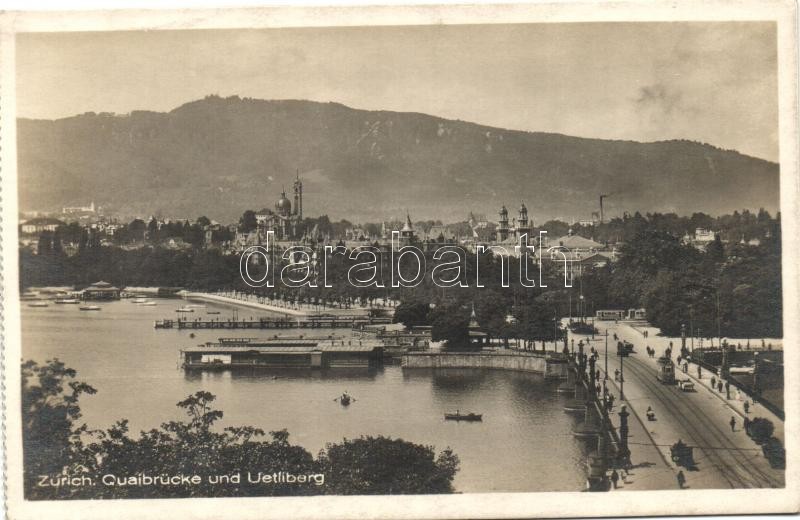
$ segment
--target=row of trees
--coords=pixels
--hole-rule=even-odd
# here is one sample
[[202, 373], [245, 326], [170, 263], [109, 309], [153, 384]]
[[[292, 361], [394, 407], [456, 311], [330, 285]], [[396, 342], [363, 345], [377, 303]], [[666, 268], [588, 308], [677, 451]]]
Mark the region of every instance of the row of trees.
[[781, 249], [779, 232], [763, 240], [759, 246], [742, 245], [736, 242], [725, 244], [718, 238], [703, 251], [682, 243], [676, 236], [657, 230], [649, 229], [638, 234], [621, 248], [619, 263], [586, 274], [581, 281], [583, 296], [597, 308], [645, 308], [649, 322], [669, 335], [679, 335], [683, 325], [688, 335], [743, 337], [782, 337]]
[[[321, 257], [314, 266], [316, 287], [288, 287], [276, 280], [276, 288], [255, 289], [242, 282], [238, 256], [222, 256], [218, 251], [199, 249], [176, 251], [155, 247], [127, 250], [111, 247], [86, 247], [70, 258], [61, 252], [55, 239], [41, 241], [39, 256], [21, 251], [21, 283], [23, 287], [34, 285], [85, 285], [101, 279], [120, 285], [180, 286], [201, 290], [238, 290], [291, 302], [351, 305], [386, 298], [410, 304], [433, 305], [435, 312], [423, 322], [433, 324], [433, 318], [453, 320], [458, 331], [474, 306], [480, 325], [496, 338], [551, 339], [559, 333], [553, 327], [554, 321], [571, 314], [579, 292], [591, 310], [645, 308], [650, 322], [668, 334], [677, 335], [685, 324], [687, 334], [739, 337], [778, 337], [782, 335], [781, 235], [779, 222], [764, 211], [755, 216], [745, 213], [729, 220], [758, 225], [764, 232], [758, 245], [741, 244], [739, 240], [723, 241], [719, 236], [702, 251], [682, 241], [680, 236], [662, 229], [663, 222], [672, 220], [661, 215], [631, 217], [629, 223], [638, 231], [619, 247], [619, 260], [600, 268], [588, 267], [572, 288], [566, 289], [559, 262], [544, 262], [542, 275], [545, 287], [538, 287], [538, 270], [533, 265], [529, 275], [537, 281], [537, 287], [522, 287], [519, 275], [520, 259], [498, 257], [487, 251], [479, 259], [473, 254], [464, 255], [460, 277], [468, 287], [442, 287], [426, 275], [417, 287], [389, 287], [390, 255], [384, 251], [376, 253], [384, 286], [355, 287], [347, 276], [357, 261], [340, 254], [329, 255], [323, 272]], [[414, 259], [406, 256], [401, 266], [406, 272], [415, 273]], [[430, 250], [425, 255], [428, 275], [437, 263]], [[504, 262], [510, 287], [500, 286]], [[479, 264], [482, 288], [475, 288]], [[701, 223], [706, 217], [695, 213], [693, 220]], [[252, 277], [259, 278], [258, 267], [254, 267]]]
[[[362, 437], [329, 444], [315, 457], [302, 447], [290, 444], [286, 429], [268, 432], [251, 426], [219, 428], [215, 426], [224, 414], [213, 407], [214, 395], [200, 390], [177, 404], [186, 418], [167, 422], [135, 437], [130, 434], [127, 420], [121, 420], [107, 430], [92, 430], [82, 423], [79, 402], [82, 396], [97, 393], [92, 386], [76, 380], [76, 372], [55, 359], [41, 365], [29, 360], [22, 365], [23, 445], [26, 499], [148, 498], [340, 494], [436, 494], [453, 492], [452, 483], [459, 466], [459, 458], [448, 448], [436, 454], [433, 447], [385, 437]], [[202, 479], [196, 484], [145, 486], [106, 485], [101, 479], [105, 475], [126, 478], [141, 475], [198, 475]], [[323, 482], [317, 479], [304, 483], [277, 482], [268, 485], [248, 481], [247, 472], [253, 475], [280, 472], [295, 475], [324, 475]], [[91, 486], [41, 486], [42, 476], [50, 478], [85, 476], [93, 480]], [[214, 483], [209, 476], [241, 474], [239, 483]]]
[[701, 212], [694, 213], [690, 216], [680, 216], [674, 213], [648, 213], [643, 215], [639, 212], [610, 219], [609, 221], [586, 227], [578, 226], [573, 227], [564, 221], [554, 220], [545, 222], [540, 228], [547, 231], [550, 238], [565, 236], [571, 228], [575, 233], [602, 243], [627, 243], [643, 232], [648, 231], [658, 231], [678, 237], [688, 234], [693, 235], [697, 228], [715, 231], [725, 242], [738, 242], [742, 240], [760, 239], [780, 233], [780, 215], [774, 218], [763, 207], [756, 214], [746, 209], [741, 212], [735, 211], [731, 214], [714, 217]]

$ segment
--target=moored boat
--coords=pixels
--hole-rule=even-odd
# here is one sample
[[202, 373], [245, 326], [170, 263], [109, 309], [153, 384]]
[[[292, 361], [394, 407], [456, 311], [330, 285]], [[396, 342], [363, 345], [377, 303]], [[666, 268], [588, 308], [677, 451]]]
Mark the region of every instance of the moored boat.
[[141, 304], [147, 302], [147, 299], [145, 298], [138, 297], [132, 299], [131, 302], [137, 304]]
[[208, 314], [217, 315], [221, 313], [220, 311], [214, 311], [210, 310], [206, 312]]
[[184, 313], [194, 312], [194, 309], [185, 307], [183, 307], [176, 309], [175, 312], [179, 312]]
[[99, 306], [93, 305], [88, 305], [84, 306], [80, 306], [79, 310], [84, 311], [99, 311], [101, 308]]
[[467, 414], [461, 414], [457, 411], [456, 413], [444, 413], [445, 420], [466, 421], [482, 421], [482, 414], [469, 413]]
[[29, 307], [48, 307], [48, 303], [43, 301], [37, 301], [28, 304]]
[[57, 304], [79, 304], [81, 300], [74, 298], [59, 298], [61, 299], [56, 299], [55, 302]]

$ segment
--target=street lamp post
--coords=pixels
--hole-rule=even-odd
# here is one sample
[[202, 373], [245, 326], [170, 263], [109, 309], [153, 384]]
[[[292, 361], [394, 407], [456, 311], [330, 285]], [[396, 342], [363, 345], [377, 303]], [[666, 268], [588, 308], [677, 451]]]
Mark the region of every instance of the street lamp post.
[[605, 346], [604, 371], [605, 375], [604, 380], [604, 386], [605, 384], [605, 380], [609, 379], [608, 378], [608, 331], [606, 328], [605, 333]]
[[553, 337], [554, 345], [554, 352], [557, 352], [558, 349], [557, 344], [557, 316], [554, 312], [554, 339]]
[[[624, 355], [619, 355], [620, 361], [620, 399], [621, 401], [625, 400], [624, 391]], [[622, 354], [624, 354], [624, 350], [623, 352]]]
[[686, 327], [685, 323], [681, 325], [681, 352], [685, 351], [686, 341]]

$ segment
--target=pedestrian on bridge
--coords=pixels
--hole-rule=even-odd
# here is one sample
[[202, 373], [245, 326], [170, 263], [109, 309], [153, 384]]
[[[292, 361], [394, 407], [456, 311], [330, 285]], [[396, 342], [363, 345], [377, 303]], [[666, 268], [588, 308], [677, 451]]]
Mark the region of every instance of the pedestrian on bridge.
[[683, 471], [679, 471], [677, 475], [677, 482], [678, 484], [680, 489], [683, 489], [686, 481], [685, 475], [684, 475]]
[[729, 381], [726, 381], [725, 384], [726, 395], [726, 399], [730, 400], [731, 396], [730, 395], [730, 385]]
[[733, 415], [730, 420], [730, 424], [732, 432], [735, 432], [736, 419]]
[[617, 484], [619, 479], [619, 475], [617, 471], [614, 469], [611, 474], [610, 477], [614, 489], [617, 489]]

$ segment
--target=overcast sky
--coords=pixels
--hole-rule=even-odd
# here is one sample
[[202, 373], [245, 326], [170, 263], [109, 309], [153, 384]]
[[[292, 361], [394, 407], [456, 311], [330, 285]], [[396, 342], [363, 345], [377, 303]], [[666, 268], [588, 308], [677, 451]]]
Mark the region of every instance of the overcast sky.
[[339, 102], [355, 108], [414, 111], [512, 129], [553, 132], [577, 136], [644, 141], [680, 138], [697, 140], [777, 162], [778, 154], [778, 126], [776, 29], [773, 23], [549, 24], [357, 28], [23, 34], [17, 39], [18, 111], [21, 117], [56, 119], [89, 111], [125, 113], [139, 109], [167, 111], [189, 101], [213, 94], [272, 99], [304, 99]]

